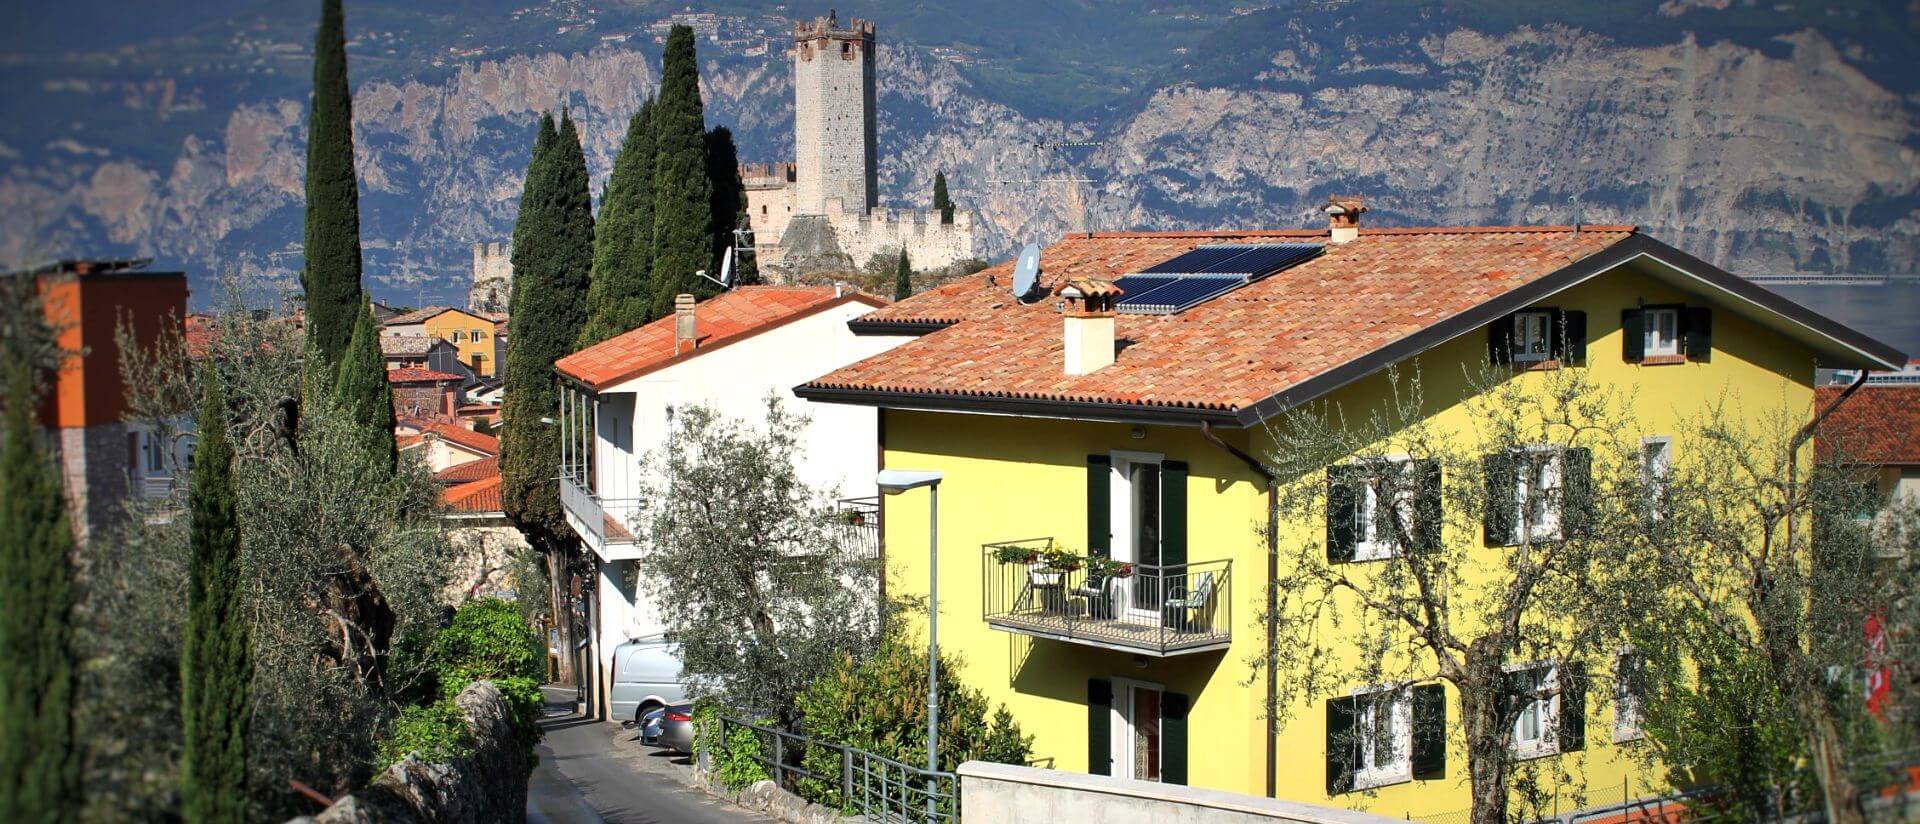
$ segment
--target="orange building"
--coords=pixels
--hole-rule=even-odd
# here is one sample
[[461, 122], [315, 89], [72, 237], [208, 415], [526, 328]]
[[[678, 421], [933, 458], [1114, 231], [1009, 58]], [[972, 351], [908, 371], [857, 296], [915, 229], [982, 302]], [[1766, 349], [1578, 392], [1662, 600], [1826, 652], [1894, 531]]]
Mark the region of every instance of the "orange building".
[[185, 273], [146, 271], [147, 259], [62, 260], [1, 274], [5, 277], [35, 277], [45, 317], [65, 357], [41, 400], [41, 421], [49, 429], [62, 466], [77, 532], [81, 538], [115, 514], [119, 504], [132, 494], [165, 494], [184, 462], [185, 444], [158, 443], [140, 424], [128, 420], [127, 392], [121, 376], [116, 328], [123, 321], [131, 325], [138, 344], [148, 347], [162, 334], [182, 335], [188, 292]]

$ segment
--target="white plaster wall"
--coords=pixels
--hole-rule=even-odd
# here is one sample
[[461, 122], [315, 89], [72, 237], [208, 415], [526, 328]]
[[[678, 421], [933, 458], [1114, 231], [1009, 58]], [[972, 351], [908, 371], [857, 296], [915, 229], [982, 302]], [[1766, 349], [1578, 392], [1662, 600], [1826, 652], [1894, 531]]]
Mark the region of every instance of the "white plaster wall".
[[1101, 822], [1105, 824], [1267, 824], [1271, 822], [1294, 822], [1298, 824], [1390, 824], [1396, 820], [1361, 812], [1184, 786], [969, 760], [959, 766], [961, 824], [1058, 824], [1062, 822]]

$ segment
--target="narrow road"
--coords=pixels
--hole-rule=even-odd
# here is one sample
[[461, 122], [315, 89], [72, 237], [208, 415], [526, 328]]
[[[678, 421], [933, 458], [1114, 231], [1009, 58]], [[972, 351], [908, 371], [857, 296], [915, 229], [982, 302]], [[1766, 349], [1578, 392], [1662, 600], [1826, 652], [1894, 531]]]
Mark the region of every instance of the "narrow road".
[[637, 731], [621, 729], [619, 725], [582, 718], [573, 712], [572, 690], [547, 689], [547, 709], [541, 725], [546, 735], [538, 748], [539, 762], [529, 782], [527, 819], [536, 824], [570, 824], [574, 822], [628, 824], [771, 824], [775, 821], [749, 812], [690, 787], [681, 776], [687, 768], [685, 757], [660, 752], [637, 743]]

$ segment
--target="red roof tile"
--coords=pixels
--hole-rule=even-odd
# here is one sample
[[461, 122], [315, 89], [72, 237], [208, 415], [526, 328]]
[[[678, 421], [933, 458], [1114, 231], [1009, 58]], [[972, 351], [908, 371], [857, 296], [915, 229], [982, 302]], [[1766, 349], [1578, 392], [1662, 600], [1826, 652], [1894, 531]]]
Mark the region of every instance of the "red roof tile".
[[422, 382], [463, 381], [464, 377], [460, 375], [415, 367], [402, 367], [387, 371], [387, 378], [390, 383], [413, 383]]
[[484, 458], [453, 466], [436, 473], [435, 478], [442, 483], [453, 484], [469, 482], [499, 475], [498, 456]]
[[[1868, 385], [1862, 387], [1823, 420], [1816, 435], [1816, 453], [1821, 461], [1842, 460], [1849, 463], [1876, 465], [1920, 465], [1920, 385]], [[1816, 410], [1827, 409], [1845, 388], [1830, 385], [1816, 391]]]
[[554, 365], [558, 372], [595, 390], [628, 380], [852, 300], [878, 307], [886, 303], [870, 295], [822, 286], [749, 286], [737, 288], [695, 305], [697, 349], [676, 354], [675, 317], [668, 316], [558, 360]]
[[502, 512], [501, 495], [501, 479], [497, 474], [491, 477], [446, 488], [442, 493], [442, 503], [450, 510], [457, 512], [480, 513]]
[[[1119, 315], [1115, 335], [1124, 344], [1112, 365], [1084, 377], [1064, 374], [1061, 323], [1053, 298], [1022, 305], [1010, 295], [1011, 262], [867, 314], [860, 322], [922, 322], [952, 325], [808, 383], [811, 389], [876, 391], [1237, 411], [1521, 286], [1633, 235], [1629, 226], [1581, 226], [1577, 232], [1568, 227], [1479, 227], [1455, 229], [1366, 229], [1353, 242], [1328, 246], [1323, 255], [1175, 315]], [[1040, 285], [1050, 290], [1071, 277], [1115, 278], [1209, 243], [1325, 241], [1326, 231], [1098, 233], [1069, 236], [1043, 253]]]
[[416, 435], [399, 434], [397, 442], [400, 449], [404, 449], [415, 445], [430, 437], [435, 437], [490, 456], [496, 456], [500, 453], [498, 437], [477, 432], [460, 425], [452, 423], [428, 422], [415, 421], [410, 423], [419, 429], [420, 434]]

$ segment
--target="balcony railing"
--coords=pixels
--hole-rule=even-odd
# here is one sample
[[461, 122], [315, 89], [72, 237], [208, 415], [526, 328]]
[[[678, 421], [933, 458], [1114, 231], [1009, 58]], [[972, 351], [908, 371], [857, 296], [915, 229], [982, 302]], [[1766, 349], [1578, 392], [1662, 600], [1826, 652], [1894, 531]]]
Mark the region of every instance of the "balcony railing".
[[847, 528], [850, 542], [863, 559], [878, 561], [880, 557], [880, 505], [878, 496], [839, 499], [837, 513]]
[[1050, 537], [988, 544], [982, 548], [984, 619], [995, 628], [1022, 634], [1163, 657], [1225, 648], [1231, 642], [1231, 561], [1219, 560], [1165, 566], [1130, 564], [1116, 570], [1096, 568], [1084, 558], [1063, 564], [1048, 562], [1047, 553], [1058, 548]]
[[610, 546], [635, 544], [635, 539], [627, 525], [628, 519], [637, 511], [638, 499], [603, 500], [572, 477], [564, 476], [560, 479], [562, 504], [569, 514], [573, 526], [597, 552]]

